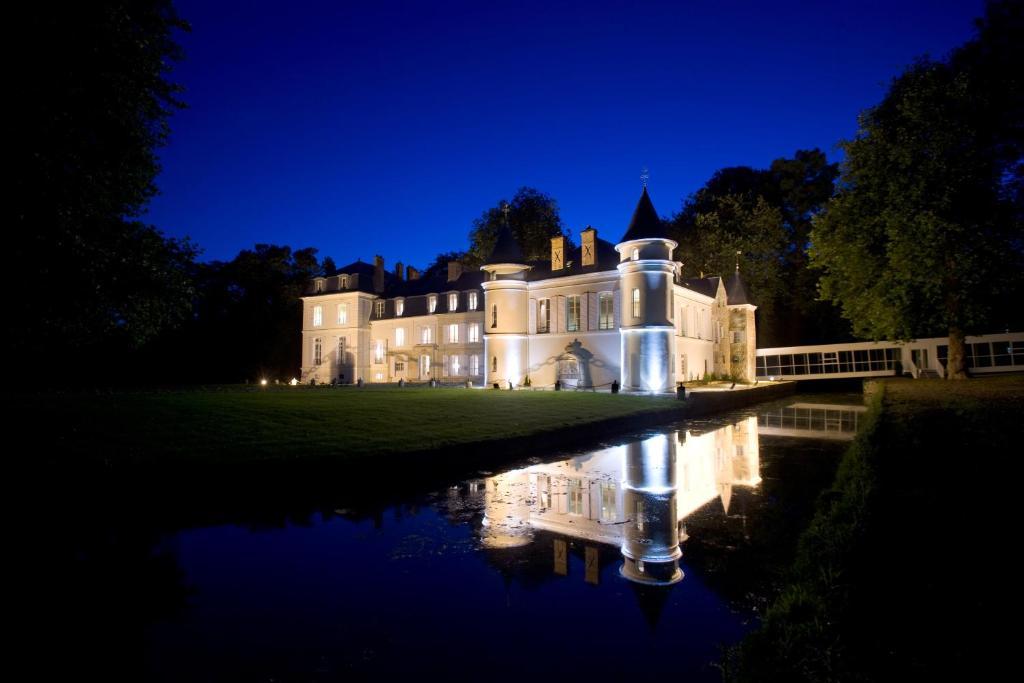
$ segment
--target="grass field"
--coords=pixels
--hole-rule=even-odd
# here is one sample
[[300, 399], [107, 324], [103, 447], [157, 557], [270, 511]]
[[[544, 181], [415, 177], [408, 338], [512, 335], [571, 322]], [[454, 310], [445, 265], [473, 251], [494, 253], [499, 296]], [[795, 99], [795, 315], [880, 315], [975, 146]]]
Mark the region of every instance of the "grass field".
[[666, 411], [678, 406], [674, 399], [580, 392], [517, 392], [482, 390], [410, 388], [211, 387], [206, 389], [46, 395], [5, 396], [9, 414], [14, 413], [21, 428], [33, 432], [33, 442], [42, 445], [43, 456], [54, 463], [95, 461], [108, 465], [148, 463], [238, 462], [322, 457], [353, 460], [377, 455], [434, 450], [466, 443], [497, 444], [504, 440], [577, 427], [585, 439], [587, 426], [608, 419]]

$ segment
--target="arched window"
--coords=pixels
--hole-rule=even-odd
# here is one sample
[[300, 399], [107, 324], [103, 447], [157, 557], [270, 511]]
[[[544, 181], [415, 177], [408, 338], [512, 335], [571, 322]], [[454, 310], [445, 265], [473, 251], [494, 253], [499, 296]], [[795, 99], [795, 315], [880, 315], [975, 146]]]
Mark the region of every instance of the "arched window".
[[492, 304], [492, 322], [491, 327], [496, 329], [497, 323], [497, 308], [496, 304]]

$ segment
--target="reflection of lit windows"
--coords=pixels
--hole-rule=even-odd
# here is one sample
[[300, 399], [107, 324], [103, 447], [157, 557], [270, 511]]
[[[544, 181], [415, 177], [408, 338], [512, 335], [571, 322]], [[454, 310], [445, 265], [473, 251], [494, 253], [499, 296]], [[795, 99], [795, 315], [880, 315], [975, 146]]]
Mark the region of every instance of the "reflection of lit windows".
[[643, 501], [638, 499], [635, 505], [635, 523], [637, 531], [643, 531], [645, 522], [644, 509]]
[[405, 328], [397, 328], [395, 331], [395, 345], [400, 347], [405, 345]]
[[453, 344], [459, 342], [459, 324], [450, 324], [448, 327], [448, 342]]
[[476, 310], [477, 306], [477, 292], [470, 292], [468, 296], [468, 308], [471, 310]]
[[436, 295], [431, 295], [428, 299], [428, 312], [433, 314], [436, 310], [437, 304], [437, 299]]
[[448, 308], [449, 312], [456, 311], [458, 306], [458, 293], [450, 293], [448, 296]]
[[550, 299], [539, 299], [538, 304], [537, 329], [537, 333], [546, 333], [550, 331]]
[[348, 311], [347, 304], [337, 304], [337, 325], [347, 325]]
[[640, 291], [637, 287], [632, 290], [632, 315], [635, 319], [640, 317]]
[[476, 376], [480, 374], [479, 369], [479, 356], [475, 354], [470, 357], [470, 375]]
[[432, 327], [423, 327], [421, 330], [421, 343], [426, 344], [430, 344], [432, 341]]
[[576, 331], [580, 330], [580, 297], [578, 296], [570, 296], [566, 297], [567, 310], [566, 327], [566, 331]]
[[319, 338], [315, 338], [313, 341], [313, 365], [320, 365], [322, 362], [322, 340]]
[[601, 516], [601, 521], [606, 522], [615, 522], [617, 515], [617, 488], [615, 483], [608, 483], [604, 482], [600, 484]]
[[480, 325], [477, 323], [473, 323], [469, 325], [468, 332], [468, 341], [471, 343], [480, 342]]
[[614, 305], [614, 293], [609, 291], [599, 293], [599, 329], [605, 330], [614, 328], [614, 315], [613, 311]]
[[323, 319], [323, 310], [322, 306], [318, 305], [314, 307], [312, 313], [312, 322], [313, 326], [318, 327], [322, 325]]
[[550, 496], [550, 476], [540, 476], [538, 479], [540, 509], [543, 511], [551, 507]]
[[568, 479], [568, 507], [567, 512], [570, 514], [579, 515], [583, 515], [583, 491], [581, 479]]
[[384, 359], [384, 340], [376, 340], [374, 347], [374, 362], [378, 363], [382, 363]]
[[429, 355], [421, 355], [420, 360], [420, 376], [425, 377], [429, 376], [430, 372], [431, 363], [431, 359]]

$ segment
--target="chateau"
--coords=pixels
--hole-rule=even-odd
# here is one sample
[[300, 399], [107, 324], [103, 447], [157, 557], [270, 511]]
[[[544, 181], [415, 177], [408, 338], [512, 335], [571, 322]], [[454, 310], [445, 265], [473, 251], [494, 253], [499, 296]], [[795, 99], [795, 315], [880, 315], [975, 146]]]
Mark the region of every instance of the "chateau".
[[683, 264], [672, 259], [677, 243], [668, 237], [645, 187], [626, 232], [615, 245], [599, 237], [590, 226], [581, 233], [580, 247], [569, 251], [564, 236], [551, 239], [550, 259], [527, 262], [507, 223], [500, 228], [492, 254], [478, 271], [469, 271], [456, 261], [448, 264], [447, 277], [421, 278], [415, 268], [386, 270], [379, 255], [373, 264], [356, 262], [311, 282], [303, 299], [302, 381], [423, 382], [433, 380], [477, 386], [531, 387], [606, 388], [616, 381], [625, 392], [670, 392], [680, 382], [713, 373], [754, 380], [756, 347], [754, 306], [747, 298], [738, 267], [727, 281], [719, 277], [683, 278]]

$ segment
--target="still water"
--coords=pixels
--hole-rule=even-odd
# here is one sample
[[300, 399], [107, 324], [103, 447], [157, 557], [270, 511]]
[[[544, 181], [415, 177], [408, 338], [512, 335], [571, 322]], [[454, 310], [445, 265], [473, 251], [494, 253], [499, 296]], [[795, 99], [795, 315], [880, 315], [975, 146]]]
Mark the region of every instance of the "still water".
[[153, 538], [149, 558], [167, 566], [177, 597], [139, 626], [132, 643], [144, 653], [138, 664], [140, 677], [156, 680], [330, 681], [426, 676], [460, 680], [551, 680], [551, 676], [669, 675], [687, 680], [717, 680], [723, 648], [736, 643], [754, 626], [812, 511], [815, 498], [831, 482], [839, 458], [863, 413], [858, 396], [801, 396], [708, 420], [691, 421], [626, 437], [585, 452], [539, 455], [508, 471], [486, 472], [407, 496], [400, 503], [373, 504], [373, 491], [388, 492], [388, 474], [345, 485], [361, 489], [360, 503], [348, 505], [343, 495], [328, 509], [266, 524], [256, 521], [163, 531]]

